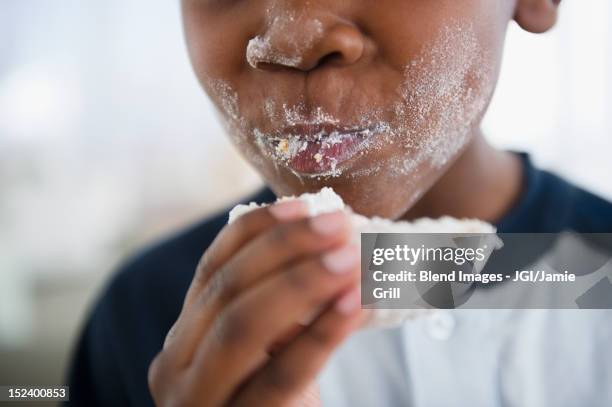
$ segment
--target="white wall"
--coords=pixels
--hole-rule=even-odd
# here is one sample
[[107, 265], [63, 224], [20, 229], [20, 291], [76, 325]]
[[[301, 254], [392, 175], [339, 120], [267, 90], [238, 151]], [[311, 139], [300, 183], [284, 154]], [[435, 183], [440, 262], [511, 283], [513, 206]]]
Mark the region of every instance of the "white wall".
[[538, 36], [526, 33], [513, 24], [509, 32], [504, 64], [498, 89], [484, 125], [486, 131], [498, 146], [530, 151], [541, 165], [552, 169], [579, 184], [612, 200], [612, 184], [608, 176], [612, 171], [610, 152], [612, 145], [612, 34], [609, 27], [612, 20], [612, 6], [608, 0], [564, 0], [561, 6], [561, 15], [557, 27], [550, 33]]

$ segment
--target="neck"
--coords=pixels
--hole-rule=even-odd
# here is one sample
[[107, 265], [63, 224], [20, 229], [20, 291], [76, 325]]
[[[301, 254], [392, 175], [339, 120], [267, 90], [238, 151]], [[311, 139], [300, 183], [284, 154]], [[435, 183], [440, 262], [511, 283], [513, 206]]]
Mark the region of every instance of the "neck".
[[446, 215], [458, 218], [477, 218], [494, 223], [503, 217], [516, 201], [520, 195], [522, 184], [522, 170], [519, 158], [514, 154], [496, 149], [487, 142], [479, 130], [464, 152], [432, 187], [402, 218], [413, 219], [421, 217], [430, 217], [435, 218]]

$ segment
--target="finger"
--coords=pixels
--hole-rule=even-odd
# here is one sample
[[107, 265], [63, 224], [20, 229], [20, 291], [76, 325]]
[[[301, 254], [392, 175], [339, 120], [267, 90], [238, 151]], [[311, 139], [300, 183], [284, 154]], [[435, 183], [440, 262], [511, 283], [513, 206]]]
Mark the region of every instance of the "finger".
[[302, 332], [306, 325], [301, 323], [297, 323], [286, 332], [274, 343], [268, 348], [268, 353], [273, 356], [277, 351], [283, 348], [288, 343], [289, 343], [297, 336]]
[[267, 279], [243, 294], [228, 306], [215, 321], [209, 333], [199, 345], [193, 358], [192, 379], [197, 383], [201, 376], [219, 378], [210, 382], [211, 386], [207, 390], [221, 399], [228, 396], [248, 377], [265, 363], [268, 358], [269, 350], [285, 333], [305, 316], [323, 307], [359, 281], [359, 252], [356, 246], [347, 246], [320, 257], [304, 261], [296, 265], [291, 269]]
[[186, 297], [186, 303], [189, 304], [201, 289], [218, 269], [244, 245], [249, 241], [264, 231], [280, 223], [302, 218], [308, 216], [307, 207], [304, 202], [296, 200], [279, 203], [254, 210], [239, 217], [232, 223], [224, 227], [204, 253], [197, 267], [193, 281]]
[[167, 334], [164, 344], [164, 350], [176, 339], [178, 331], [183, 324], [186, 312], [192, 305], [201, 292], [205, 285], [219, 267], [224, 263], [247, 242], [265, 230], [281, 222], [285, 222], [307, 216], [307, 207], [303, 202], [295, 200], [280, 203], [254, 210], [240, 217], [231, 224], [223, 228], [201, 258], [196, 270], [194, 277], [186, 295], [180, 315], [175, 323]]
[[[178, 341], [175, 333], [171, 340], [177, 342], [177, 348], [181, 349], [182, 359], [189, 360], [204, 333], [212, 322], [215, 315], [241, 293], [273, 273], [277, 273], [305, 256], [336, 247], [348, 240], [350, 236], [350, 223], [345, 213], [339, 211], [310, 218], [276, 225], [248, 243], [212, 277], [206, 287], [201, 290], [198, 301], [194, 301], [191, 307], [180, 315], [179, 323], [182, 329], [187, 326], [194, 327]], [[180, 329], [176, 325], [173, 331]]]
[[249, 242], [224, 265], [212, 278], [203, 295], [209, 299], [213, 292], [220, 301], [217, 306], [222, 307], [240, 293], [274, 270], [278, 271], [303, 258], [346, 243], [350, 236], [350, 224], [347, 215], [341, 211], [337, 211], [320, 215], [316, 217], [276, 225]]
[[265, 367], [259, 371], [255, 375], [241, 391], [236, 400], [236, 404], [247, 406], [259, 404], [269, 406], [276, 406], [292, 404], [298, 401], [306, 402], [302, 397], [316, 378], [333, 351], [352, 331], [358, 327], [363, 317], [360, 305], [360, 290], [357, 285], [347, 293], [306, 330], [267, 363]]

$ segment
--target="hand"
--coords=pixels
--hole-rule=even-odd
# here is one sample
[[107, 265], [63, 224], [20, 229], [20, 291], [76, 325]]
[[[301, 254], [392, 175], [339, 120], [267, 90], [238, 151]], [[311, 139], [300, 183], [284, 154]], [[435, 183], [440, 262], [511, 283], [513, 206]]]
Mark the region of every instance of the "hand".
[[[350, 244], [350, 226], [345, 213], [337, 212], [307, 219], [305, 204], [299, 201], [290, 201], [249, 212], [224, 228], [202, 257], [184, 302], [183, 308], [162, 349], [149, 367], [149, 388], [158, 406], [187, 406], [256, 405], [275, 406], [298, 405], [311, 395], [316, 376], [332, 352], [351, 331], [359, 325], [363, 317], [360, 305], [359, 278], [359, 252], [356, 246]], [[303, 324], [308, 319], [313, 322]]]

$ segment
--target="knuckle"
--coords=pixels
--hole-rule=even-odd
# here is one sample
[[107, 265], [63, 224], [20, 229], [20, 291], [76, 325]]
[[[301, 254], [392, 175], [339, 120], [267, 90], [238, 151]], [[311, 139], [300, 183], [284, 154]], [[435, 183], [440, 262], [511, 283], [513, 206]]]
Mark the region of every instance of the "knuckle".
[[238, 283], [231, 276], [233, 272], [231, 268], [224, 266], [214, 274], [210, 281], [208, 286], [204, 293], [205, 298], [209, 298], [212, 294], [216, 295], [220, 298], [221, 302], [226, 303], [235, 298], [239, 291]]
[[298, 268], [284, 273], [284, 277], [287, 285], [291, 290], [302, 292], [307, 291], [311, 288], [312, 284], [308, 275], [302, 271], [304, 269]]
[[153, 360], [149, 366], [147, 378], [149, 387], [152, 392], [156, 393], [160, 386], [163, 381], [161, 376], [163, 371], [162, 365], [163, 365], [162, 359], [163, 359], [162, 353], [159, 353]]
[[196, 269], [196, 274], [195, 272], [194, 280], [196, 283], [203, 284], [208, 280], [212, 271], [210, 266], [211, 262], [210, 258], [211, 254], [207, 249], [203, 254], [198, 262]]
[[170, 407], [186, 407], [194, 405], [194, 397], [193, 387], [189, 382], [185, 382], [185, 376], [177, 377], [178, 371], [170, 372], [167, 371], [170, 364], [167, 355], [162, 351], [154, 358], [149, 367], [147, 378], [149, 388], [152, 397], [156, 405]]
[[235, 346], [243, 342], [245, 338], [249, 337], [252, 330], [252, 326], [249, 316], [245, 313], [229, 310], [227, 310], [221, 314], [215, 324], [214, 331], [219, 342], [225, 346], [230, 347]]
[[334, 336], [333, 332], [328, 329], [323, 328], [314, 326], [313, 328], [308, 331], [308, 335], [313, 344], [319, 347], [326, 347], [333, 343]]
[[305, 226], [305, 221], [302, 220], [297, 222], [280, 224], [275, 227], [271, 236], [271, 244], [277, 247], [282, 247], [286, 250], [291, 251], [302, 251], [306, 250], [311, 246], [316, 244], [319, 240], [312, 239], [309, 233], [309, 228]]
[[296, 387], [296, 380], [295, 376], [291, 370], [285, 367], [279, 363], [271, 364], [265, 375], [263, 379], [266, 386], [275, 390], [275, 391], [286, 392]]
[[291, 239], [292, 235], [291, 230], [292, 229], [290, 224], [279, 224], [273, 229], [270, 240], [271, 240], [273, 244], [278, 245], [283, 245], [291, 243]]
[[289, 289], [302, 292], [316, 294], [316, 285], [318, 272], [316, 263], [309, 261], [283, 273]]
[[284, 273], [287, 289], [295, 292], [299, 292], [301, 297], [311, 306], [319, 305], [323, 301], [327, 300], [330, 286], [324, 282], [327, 281], [324, 277], [326, 273], [323, 266], [319, 260], [308, 260], [295, 268]]

